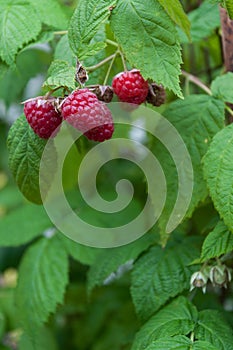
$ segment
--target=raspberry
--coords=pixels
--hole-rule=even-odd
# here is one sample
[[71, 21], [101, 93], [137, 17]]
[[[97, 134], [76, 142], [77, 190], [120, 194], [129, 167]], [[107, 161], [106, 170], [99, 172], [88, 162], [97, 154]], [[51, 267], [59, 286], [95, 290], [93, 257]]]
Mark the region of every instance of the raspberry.
[[84, 133], [85, 136], [90, 139], [96, 141], [103, 142], [103, 141], [111, 138], [114, 130], [114, 126], [112, 116], [110, 110], [106, 106], [106, 105], [98, 100], [95, 94], [91, 92], [87, 89], [80, 89], [76, 90], [65, 99], [61, 106], [62, 114], [65, 120], [74, 127]]
[[125, 102], [136, 104], [140, 104], [144, 102], [146, 99], [148, 92], [149, 87], [148, 86], [148, 82], [144, 80], [144, 79], [141, 75], [139, 70], [133, 69], [134, 70], [118, 73], [114, 78], [112, 84], [113, 89], [115, 93], [118, 97], [120, 101]]
[[155, 83], [153, 83], [149, 85], [149, 89], [148, 94], [146, 100], [153, 105], [158, 107], [163, 104], [165, 103], [166, 97], [166, 93], [164, 88], [161, 84], [159, 85]]
[[29, 100], [25, 103], [24, 108], [24, 112], [28, 122], [31, 127], [36, 134], [41, 138], [47, 139], [56, 135], [59, 130], [59, 127], [62, 121], [60, 113], [55, 110], [54, 103], [54, 99], [47, 100], [42, 97], [37, 97], [37, 98]]

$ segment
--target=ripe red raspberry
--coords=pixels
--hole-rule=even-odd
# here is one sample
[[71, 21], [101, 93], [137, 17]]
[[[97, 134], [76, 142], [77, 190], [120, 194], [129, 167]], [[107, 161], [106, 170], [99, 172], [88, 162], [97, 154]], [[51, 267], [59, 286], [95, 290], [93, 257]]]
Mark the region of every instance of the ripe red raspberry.
[[115, 93], [118, 97], [120, 101], [125, 102], [136, 104], [140, 104], [144, 102], [146, 99], [148, 92], [149, 86], [147, 81], [145, 81], [141, 74], [139, 70], [133, 69], [134, 70], [118, 73], [114, 78], [112, 84], [113, 89]]
[[29, 100], [25, 103], [24, 108], [24, 112], [28, 122], [31, 127], [36, 134], [41, 138], [47, 139], [56, 135], [59, 130], [59, 127], [62, 121], [61, 114], [56, 111], [53, 103], [55, 99], [47, 99], [47, 100], [42, 97], [37, 97], [37, 98]]
[[65, 99], [61, 106], [62, 114], [65, 120], [74, 127], [84, 133], [85, 136], [90, 139], [96, 141], [103, 142], [103, 141], [111, 138], [114, 130], [114, 126], [112, 116], [110, 110], [106, 106], [106, 105], [98, 100], [95, 94], [91, 92], [87, 89], [80, 89], [76, 90]]

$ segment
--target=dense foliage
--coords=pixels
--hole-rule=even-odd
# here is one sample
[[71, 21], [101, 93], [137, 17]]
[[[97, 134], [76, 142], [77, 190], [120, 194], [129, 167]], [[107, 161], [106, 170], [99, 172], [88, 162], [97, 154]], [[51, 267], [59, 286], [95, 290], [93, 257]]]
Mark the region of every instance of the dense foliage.
[[[171, 349], [194, 350], [233, 350], [233, 288], [231, 282], [233, 258], [233, 164], [231, 159], [233, 152], [233, 72], [226, 71], [223, 49], [223, 33], [220, 20], [220, 7], [225, 8], [232, 26], [233, 10], [232, 1], [127, 0], [80, 0], [76, 1], [56, 0], [0, 0], [0, 254], [0, 349], [39, 350], [71, 349], [88, 350], [167, 350]], [[78, 58], [90, 78], [86, 85], [111, 85], [114, 76], [125, 69], [138, 68], [144, 78], [162, 85], [166, 90], [166, 103], [157, 108], [148, 103], [146, 107], [163, 115], [176, 129], [187, 147], [193, 167], [193, 189], [190, 204], [182, 221], [172, 232], [168, 232], [167, 224], [176, 202], [179, 186], [175, 163], [166, 147], [157, 138], [147, 135], [144, 145], [158, 158], [165, 175], [167, 195], [164, 208], [156, 224], [143, 236], [129, 244], [113, 248], [96, 248], [79, 244], [66, 237], [54, 225], [43, 207], [39, 184], [39, 173], [42, 154], [47, 142], [36, 135], [27, 123], [21, 102], [33, 97], [47, 94], [62, 98], [78, 87], [79, 83], [75, 80]], [[125, 224], [140, 212], [148, 195], [156, 207], [157, 200], [147, 189], [146, 176], [134, 163], [123, 159], [116, 159], [103, 165], [97, 177], [97, 185], [102, 197], [110, 201], [115, 200], [115, 184], [124, 177], [134, 185], [134, 199], [125, 210], [115, 214], [100, 213], [87, 205], [76, 187], [78, 169], [83, 158], [96, 145], [82, 136], [69, 151], [63, 170], [63, 187], [71, 206], [80, 211], [82, 218], [99, 227], [112, 227]], [[113, 137], [129, 138], [130, 128], [118, 126]], [[52, 178], [45, 180], [45, 184], [53, 179], [49, 157], [47, 165]], [[57, 148], [55, 136], [53, 147]]]

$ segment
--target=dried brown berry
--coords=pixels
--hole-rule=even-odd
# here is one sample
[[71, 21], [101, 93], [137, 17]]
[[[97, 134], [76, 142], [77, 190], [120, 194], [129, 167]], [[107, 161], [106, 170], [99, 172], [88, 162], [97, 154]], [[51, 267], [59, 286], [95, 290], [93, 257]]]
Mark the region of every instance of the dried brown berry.
[[152, 83], [150, 84], [149, 85], [149, 89], [148, 94], [146, 100], [153, 105], [158, 107], [163, 104], [165, 103], [166, 97], [166, 93], [164, 87], [160, 84]]

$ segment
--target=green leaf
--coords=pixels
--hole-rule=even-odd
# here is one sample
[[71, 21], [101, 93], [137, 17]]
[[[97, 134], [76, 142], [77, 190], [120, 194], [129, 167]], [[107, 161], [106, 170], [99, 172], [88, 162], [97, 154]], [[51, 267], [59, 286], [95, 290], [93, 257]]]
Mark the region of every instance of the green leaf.
[[218, 348], [209, 342], [207, 341], [195, 341], [194, 345], [193, 343], [193, 348], [191, 349], [196, 350], [219, 350]]
[[188, 338], [187, 337], [178, 335], [179, 336], [172, 337], [168, 337], [162, 338], [158, 340], [153, 342], [147, 347], [146, 346], [146, 350], [192, 350], [192, 341]]
[[19, 348], [19, 350], [43, 350], [47, 349], [52, 350], [57, 350], [57, 347], [55, 339], [52, 333], [48, 328], [44, 327], [38, 327], [40, 328], [35, 328], [32, 333], [26, 333], [24, 332], [20, 339]]
[[76, 9], [71, 19], [68, 33], [69, 37], [70, 45], [73, 51], [79, 58], [79, 59], [83, 59], [89, 55], [89, 51], [92, 51], [92, 55], [96, 53], [103, 48], [103, 43], [99, 47], [96, 43], [92, 44], [91, 41], [98, 31], [102, 24], [106, 22], [111, 12], [109, 8], [115, 4], [117, 0], [83, 0], [79, 1]]
[[59, 4], [57, 0], [39, 0], [41, 1], [33, 0], [28, 0], [30, 3], [34, 8], [37, 13], [39, 18], [40, 18], [41, 22], [51, 27], [59, 29], [66, 29], [68, 24], [68, 21], [61, 6]]
[[34, 8], [26, 1], [16, 0], [8, 0], [0, 2], [0, 34], [1, 40], [0, 51], [0, 55], [3, 61], [10, 65], [14, 64], [15, 57], [19, 49], [23, 48], [23, 45], [28, 43], [36, 38], [39, 33], [41, 29], [41, 23]]
[[[173, 124], [179, 133], [188, 149], [193, 165], [194, 180], [193, 189], [193, 193], [190, 205], [187, 212], [186, 217], [191, 217], [193, 212], [200, 202], [204, 201], [208, 194], [206, 183], [203, 177], [203, 171], [201, 165], [201, 161], [208, 149], [209, 144], [214, 135], [220, 131], [224, 126], [225, 115], [224, 114], [224, 102], [207, 95], [191, 95], [182, 100], [178, 100], [170, 104], [166, 111], [164, 112], [164, 116]], [[166, 238], [165, 228], [175, 203], [177, 195], [176, 169], [175, 165], [166, 149], [157, 143], [153, 149], [161, 164], [166, 175], [168, 196], [164, 210], [159, 220], [159, 225], [161, 229], [161, 233], [162, 237]], [[191, 175], [187, 173], [183, 176], [187, 177]]]
[[229, 17], [232, 19], [233, 19], [233, 5], [232, 0], [224, 0], [224, 4], [228, 12]]
[[203, 160], [204, 166], [204, 175], [207, 181], [207, 184], [213, 201], [216, 208], [224, 222], [232, 232], [233, 228], [233, 164], [232, 160], [233, 146], [233, 124], [231, 124], [218, 133], [214, 138]]
[[60, 86], [63, 86], [71, 89], [71, 90], [75, 89], [75, 78], [76, 68], [69, 65], [70, 64], [65, 61], [61, 60], [57, 60], [53, 61], [48, 71], [48, 77], [46, 81], [44, 82], [43, 87], [49, 88], [50, 89], [54, 89]]
[[90, 246], [85, 246], [74, 241], [70, 239], [63, 235], [61, 235], [61, 238], [67, 250], [67, 252], [71, 257], [80, 262], [87, 265], [92, 265], [103, 250], [104, 249], [89, 247]]
[[184, 31], [190, 41], [191, 38], [190, 33], [190, 22], [186, 14], [183, 9], [181, 4], [179, 0], [158, 0], [160, 4], [164, 7], [165, 10], [174, 22]]
[[225, 225], [222, 221], [219, 221], [213, 231], [209, 233], [204, 242], [202, 247], [201, 260], [202, 262], [213, 258], [218, 257], [231, 251], [233, 251], [233, 235]]
[[[192, 42], [198, 42], [212, 35], [216, 28], [220, 27], [220, 18], [219, 9], [217, 5], [212, 3], [209, 1], [204, 1], [198, 8], [189, 13], [188, 17], [191, 24], [191, 36]], [[180, 38], [183, 43], [188, 42], [187, 38], [184, 33], [179, 30]]]
[[23, 327], [26, 329], [32, 330], [39, 326], [48, 319], [49, 314], [55, 311], [57, 304], [62, 303], [65, 290], [68, 280], [68, 257], [63, 245], [56, 235], [51, 238], [43, 238], [29, 248], [24, 255], [20, 266], [18, 284], [16, 290], [16, 304]]
[[166, 337], [171, 337], [177, 335], [186, 335], [193, 331], [198, 317], [198, 313], [196, 307], [188, 301], [185, 297], [181, 296], [152, 316], [148, 322], [144, 324], [136, 335], [133, 345], [131, 350], [138, 350], [145, 349], [156, 340]]
[[215, 310], [204, 310], [199, 313], [199, 319], [195, 328], [195, 338], [200, 340], [204, 340], [209, 342], [219, 350], [231, 350], [233, 342], [233, 336], [232, 329], [226, 322], [221, 313]]
[[140, 70], [145, 79], [149, 78], [157, 82], [162, 84], [167, 88], [171, 90], [181, 98], [182, 94], [179, 84], [180, 65], [182, 61], [181, 57], [180, 46], [175, 25], [163, 8], [157, 1], [151, 0], [144, 1], [138, 0], [118, 0], [117, 6], [113, 9], [110, 21], [111, 27], [127, 59], [131, 65]]
[[189, 238], [186, 238], [180, 241], [170, 241], [165, 248], [158, 246], [152, 247], [149, 252], [142, 256], [136, 263], [132, 273], [132, 277], [131, 292], [136, 311], [142, 320], [146, 320], [171, 298], [174, 297], [183, 291], [189, 288], [190, 284], [190, 278], [197, 266], [189, 266], [190, 262], [199, 256], [199, 252], [193, 239]]
[[21, 115], [12, 126], [9, 132], [8, 139], [9, 161], [9, 167], [20, 190], [27, 199], [34, 203], [41, 204], [40, 185], [46, 192], [49, 181], [53, 175], [54, 169], [50, 167], [54, 162], [54, 154], [48, 154], [46, 159], [48, 168], [47, 174], [48, 178], [46, 179], [40, 179], [41, 181], [39, 185], [39, 176], [40, 162], [46, 142], [46, 140], [39, 138], [33, 131], [29, 125], [24, 115]]
[[127, 271], [127, 265], [130, 270], [134, 261], [139, 255], [141, 253], [147, 249], [155, 240], [155, 233], [150, 233], [143, 236], [134, 242], [127, 245], [115, 248], [107, 249], [102, 249], [100, 253], [97, 257], [95, 263], [91, 267], [88, 274], [88, 292], [91, 292], [95, 286], [100, 286], [104, 284], [108, 284], [108, 280], [110, 282], [125, 272], [123, 270]]
[[179, 336], [171, 337], [165, 337], [156, 341], [152, 342], [147, 348], [146, 346], [146, 350], [198, 350], [218, 350], [217, 348], [208, 342], [202, 341], [192, 342], [192, 340], [186, 336], [178, 335]]
[[[51, 222], [42, 206], [38, 206], [31, 204], [23, 205], [7, 214], [7, 215], [0, 219], [0, 246], [4, 247], [7, 246], [18, 246], [26, 243], [30, 241], [39, 235], [44, 231], [52, 226]], [[35, 218], [32, 220], [28, 218]]]
[[55, 62], [64, 61], [65, 61], [71, 66], [75, 65], [76, 63], [76, 58], [70, 47], [67, 33], [66, 35], [63, 35], [56, 46], [55, 50], [54, 59], [55, 57]]
[[232, 72], [228, 72], [228, 73], [218, 77], [212, 82], [211, 87], [212, 92], [215, 97], [224, 101], [225, 102], [233, 103], [233, 98], [232, 94], [233, 86], [233, 74]]

